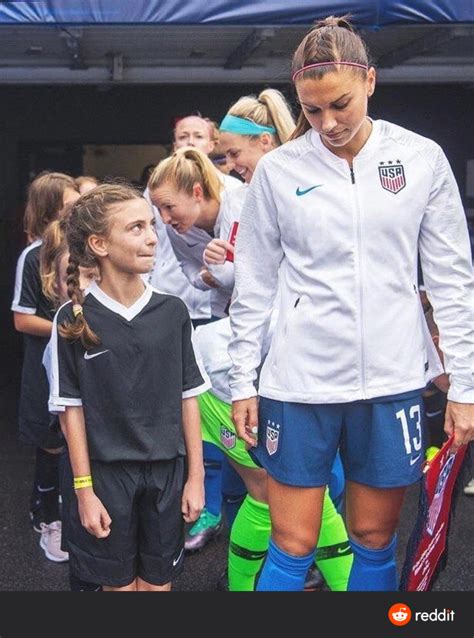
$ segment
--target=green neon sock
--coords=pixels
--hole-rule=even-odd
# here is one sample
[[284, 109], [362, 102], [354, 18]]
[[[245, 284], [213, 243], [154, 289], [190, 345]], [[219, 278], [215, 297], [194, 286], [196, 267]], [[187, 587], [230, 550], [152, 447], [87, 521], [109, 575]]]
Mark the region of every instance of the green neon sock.
[[321, 572], [329, 588], [333, 591], [346, 591], [353, 560], [353, 555], [344, 523], [342, 517], [337, 511], [331, 499], [326, 491], [324, 500], [320, 533], [315, 558], [316, 565]]
[[265, 557], [268, 549], [271, 527], [269, 509], [268, 505], [257, 501], [248, 494], [240, 507], [231, 530], [230, 537], [228, 560], [229, 582], [229, 591], [254, 591], [255, 579]]

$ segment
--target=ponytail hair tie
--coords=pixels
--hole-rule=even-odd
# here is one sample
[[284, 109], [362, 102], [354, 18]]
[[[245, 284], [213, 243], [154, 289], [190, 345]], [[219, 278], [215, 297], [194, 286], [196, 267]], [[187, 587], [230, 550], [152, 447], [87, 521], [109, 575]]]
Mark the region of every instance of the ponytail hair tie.
[[74, 304], [72, 307], [74, 317], [76, 318], [79, 316], [83, 315], [83, 308], [81, 304]]

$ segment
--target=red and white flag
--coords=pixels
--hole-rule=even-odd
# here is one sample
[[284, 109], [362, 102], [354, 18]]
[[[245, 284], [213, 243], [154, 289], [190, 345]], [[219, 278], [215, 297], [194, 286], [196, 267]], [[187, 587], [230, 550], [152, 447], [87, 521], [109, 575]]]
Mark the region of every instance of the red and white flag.
[[450, 437], [433, 459], [426, 463], [420, 492], [419, 509], [415, 525], [409, 540], [399, 588], [402, 591], [429, 591], [432, 587], [437, 575], [445, 567], [447, 559], [447, 540], [454, 502], [453, 497], [457, 495], [458, 487], [457, 483], [462, 474], [461, 469], [466, 459], [467, 446], [460, 447], [455, 455], [449, 453], [453, 442], [453, 437]]

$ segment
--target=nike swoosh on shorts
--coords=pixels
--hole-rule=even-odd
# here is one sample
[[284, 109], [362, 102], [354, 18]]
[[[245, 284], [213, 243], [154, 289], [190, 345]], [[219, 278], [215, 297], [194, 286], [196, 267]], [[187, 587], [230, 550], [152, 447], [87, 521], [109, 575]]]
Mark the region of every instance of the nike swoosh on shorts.
[[107, 350], [92, 354], [90, 354], [86, 351], [84, 354], [84, 359], [89, 360], [101, 355], [104, 354], [109, 351], [108, 348]]
[[183, 547], [179, 554], [177, 558], [173, 560], [173, 564], [172, 562], [173, 567], [177, 565], [180, 560], [182, 555], [184, 551], [184, 547]]

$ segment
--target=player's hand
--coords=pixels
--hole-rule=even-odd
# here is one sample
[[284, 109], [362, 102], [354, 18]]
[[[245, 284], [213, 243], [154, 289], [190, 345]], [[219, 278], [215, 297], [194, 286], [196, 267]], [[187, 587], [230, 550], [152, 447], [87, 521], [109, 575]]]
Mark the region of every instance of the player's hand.
[[234, 252], [234, 248], [231, 243], [223, 239], [216, 238], [209, 242], [204, 251], [203, 256], [204, 261], [206, 264], [221, 265], [225, 263], [226, 259], [226, 255], [227, 251]]
[[474, 404], [469, 404], [459, 403], [448, 400], [446, 408], [444, 429], [448, 436], [454, 435], [454, 440], [450, 452], [455, 453], [461, 445], [465, 445], [474, 439]]
[[248, 399], [233, 401], [232, 406], [232, 419], [236, 429], [237, 435], [240, 439], [244, 441], [249, 448], [257, 446], [258, 430], [258, 404], [256, 396]]

